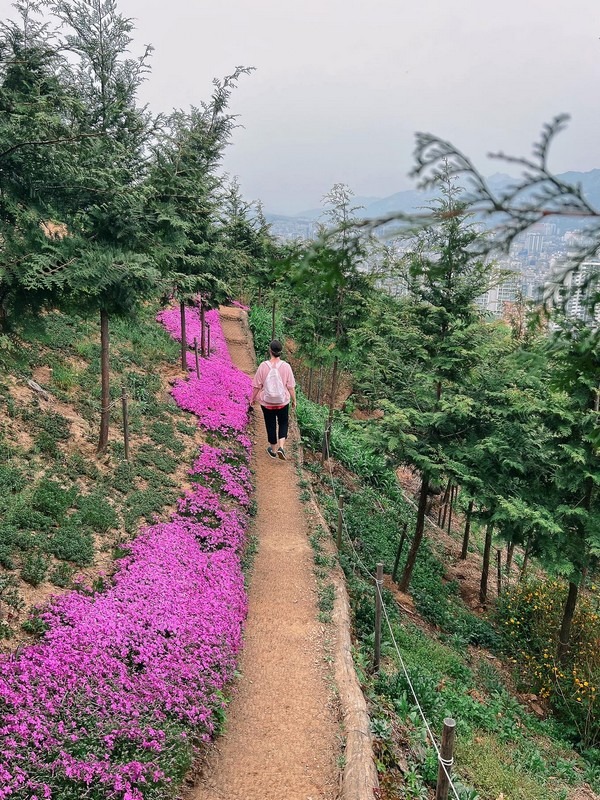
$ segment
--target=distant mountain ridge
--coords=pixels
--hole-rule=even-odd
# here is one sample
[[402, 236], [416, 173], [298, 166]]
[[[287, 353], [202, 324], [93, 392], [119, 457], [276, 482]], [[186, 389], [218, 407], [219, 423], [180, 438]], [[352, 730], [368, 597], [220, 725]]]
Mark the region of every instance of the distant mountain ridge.
[[[358, 196], [352, 198], [352, 205], [363, 206], [355, 214], [360, 218], [374, 218], [396, 212], [410, 213], [418, 211], [427, 206], [436, 195], [432, 192], [426, 192], [416, 189], [411, 189], [398, 192], [383, 198]], [[566, 183], [580, 184], [587, 200], [595, 207], [600, 209], [600, 167], [586, 172], [568, 171], [557, 176]], [[325, 207], [305, 210], [295, 215], [285, 215], [274, 213], [265, 214], [269, 222], [283, 221], [296, 222], [302, 224], [313, 223], [324, 218]], [[489, 186], [496, 192], [501, 192], [515, 183], [515, 178], [502, 173], [497, 173], [487, 178]]]

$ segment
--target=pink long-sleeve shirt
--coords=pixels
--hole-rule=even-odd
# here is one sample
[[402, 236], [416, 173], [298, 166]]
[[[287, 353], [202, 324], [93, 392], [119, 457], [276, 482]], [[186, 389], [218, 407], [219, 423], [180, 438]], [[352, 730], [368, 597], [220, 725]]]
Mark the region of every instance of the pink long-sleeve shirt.
[[[272, 409], [281, 408], [288, 404], [290, 400], [290, 394], [289, 389], [295, 387], [296, 383], [291, 366], [285, 361], [272, 362], [269, 360], [261, 363], [257, 370], [252, 383], [253, 389], [260, 389], [258, 395], [258, 399], [261, 405]], [[286, 391], [287, 397], [286, 403], [282, 406], [275, 406], [269, 405], [264, 402], [262, 388], [265, 380], [271, 368], [272, 363], [277, 363], [279, 374]]]

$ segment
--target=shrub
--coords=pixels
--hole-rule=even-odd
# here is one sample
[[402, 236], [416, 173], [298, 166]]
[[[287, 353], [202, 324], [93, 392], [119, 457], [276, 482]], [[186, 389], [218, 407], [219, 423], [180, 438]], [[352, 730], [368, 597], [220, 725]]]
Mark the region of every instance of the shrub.
[[48, 560], [40, 551], [34, 551], [27, 554], [24, 560], [21, 570], [21, 576], [24, 581], [35, 587], [39, 585], [45, 578], [49, 564]]
[[154, 515], [163, 510], [164, 507], [175, 501], [176, 495], [174, 492], [162, 491], [154, 489], [147, 490], [137, 490], [130, 495], [127, 501], [127, 505], [125, 515], [125, 527], [128, 532], [133, 532], [137, 521], [141, 518], [151, 522]]
[[6, 516], [6, 523], [11, 527], [24, 530], [37, 531], [45, 531], [51, 528], [53, 524], [53, 519], [47, 515], [31, 507], [30, 503], [24, 498], [19, 498], [18, 502], [10, 509]]
[[60, 451], [57, 445], [57, 440], [45, 431], [40, 431], [36, 436], [34, 441], [36, 450], [40, 453], [55, 459], [59, 457]]
[[178, 464], [177, 460], [172, 457], [155, 446], [145, 444], [140, 447], [136, 454], [136, 466], [151, 466], [160, 471], [168, 475], [173, 474], [177, 468]]
[[12, 559], [12, 548], [0, 542], [0, 566], [7, 570], [14, 570], [14, 563]]
[[132, 464], [127, 461], [123, 460], [117, 466], [113, 474], [111, 481], [112, 486], [118, 491], [124, 494], [131, 492], [135, 487], [135, 479], [136, 475]]
[[116, 512], [105, 496], [98, 492], [85, 496], [81, 497], [78, 504], [78, 512], [73, 516], [73, 521], [77, 523], [81, 522], [85, 527], [89, 527], [94, 531], [101, 533], [105, 533], [111, 529], [118, 527], [119, 522]]
[[0, 465], [0, 492], [3, 494], [9, 492], [13, 493], [21, 491], [26, 485], [26, 480], [20, 470], [15, 467], [7, 465]]
[[50, 581], [55, 585], [62, 588], [69, 588], [71, 585], [74, 573], [74, 569], [69, 563], [61, 562], [56, 565], [49, 576]]
[[84, 566], [88, 565], [93, 561], [94, 553], [93, 540], [90, 532], [80, 528], [74, 521], [72, 524], [64, 526], [57, 530], [51, 538], [48, 546], [51, 553], [58, 559], [75, 563], [80, 566]]
[[514, 663], [519, 665], [520, 682], [542, 697], [549, 699], [559, 718], [571, 726], [585, 746], [596, 746], [600, 741], [600, 619], [598, 612], [587, 595], [580, 595], [573, 620], [568, 663], [558, 664], [555, 657], [567, 586], [559, 581], [531, 581], [521, 583], [505, 592], [498, 600], [496, 612], [499, 628], [504, 638], [505, 646]]
[[54, 412], [38, 410], [31, 418], [32, 421], [37, 428], [47, 433], [49, 437], [55, 441], [66, 440], [70, 437], [70, 425], [69, 420], [59, 414]]
[[31, 500], [31, 505], [33, 509], [59, 522], [64, 518], [66, 510], [71, 507], [75, 499], [77, 492], [77, 487], [72, 487], [66, 490], [57, 482], [44, 477], [35, 488]]

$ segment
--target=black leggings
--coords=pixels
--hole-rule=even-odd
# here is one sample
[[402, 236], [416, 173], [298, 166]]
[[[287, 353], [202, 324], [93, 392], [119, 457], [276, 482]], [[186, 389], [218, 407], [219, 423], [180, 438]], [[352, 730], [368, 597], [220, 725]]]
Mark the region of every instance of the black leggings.
[[[281, 409], [271, 409], [261, 406], [265, 422], [268, 441], [270, 445], [276, 445], [280, 439], [286, 439], [288, 434], [289, 410], [289, 403]], [[280, 430], [277, 436], [277, 425]]]

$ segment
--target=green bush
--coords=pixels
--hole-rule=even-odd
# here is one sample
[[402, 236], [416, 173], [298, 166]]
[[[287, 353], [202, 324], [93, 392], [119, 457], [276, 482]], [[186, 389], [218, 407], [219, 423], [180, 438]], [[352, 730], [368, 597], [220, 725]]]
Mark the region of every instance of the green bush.
[[0, 464], [0, 493], [4, 494], [8, 492], [14, 493], [19, 492], [25, 487], [27, 482], [21, 471], [17, 468], [4, 464]]
[[135, 458], [136, 468], [150, 466], [168, 475], [173, 474], [176, 470], [178, 465], [178, 461], [160, 449], [152, 445], [144, 444], [138, 450]]
[[63, 526], [55, 532], [54, 532], [49, 541], [48, 547], [50, 553], [60, 560], [73, 562], [79, 566], [86, 566], [92, 563], [94, 555], [94, 547], [92, 535], [89, 531], [81, 528], [75, 524]]
[[61, 562], [56, 564], [49, 577], [50, 581], [56, 586], [63, 588], [68, 588], [71, 586], [72, 580], [75, 570], [71, 565], [65, 562]]
[[40, 453], [54, 459], [58, 458], [60, 455], [60, 449], [58, 448], [57, 441], [52, 435], [45, 431], [40, 431], [36, 436], [34, 440], [35, 449]]
[[45, 531], [50, 529], [55, 521], [49, 516], [33, 508], [28, 500], [20, 497], [13, 507], [9, 511], [6, 515], [6, 522], [9, 527], [32, 531]]
[[59, 522], [63, 520], [66, 512], [74, 503], [77, 493], [76, 486], [66, 489], [57, 482], [44, 477], [37, 485], [34, 489], [31, 501], [31, 505], [33, 509]]
[[130, 462], [124, 460], [119, 462], [113, 474], [111, 481], [112, 486], [118, 491], [124, 494], [131, 492], [135, 487], [136, 483], [135, 481], [136, 475], [135, 470]]
[[96, 492], [88, 495], [80, 497], [78, 504], [78, 512], [72, 517], [75, 524], [80, 523], [96, 532], [103, 533], [118, 527], [119, 522], [117, 514], [105, 495]]
[[155, 443], [165, 447], [178, 456], [185, 450], [185, 446], [177, 437], [175, 433], [175, 428], [172, 421], [163, 422], [155, 421], [150, 427], [150, 437]]
[[35, 587], [44, 581], [48, 569], [49, 563], [48, 559], [39, 551], [34, 551], [27, 554], [23, 562], [21, 569], [21, 576], [24, 581]]
[[174, 503], [178, 493], [153, 488], [145, 490], [138, 490], [132, 493], [127, 500], [126, 511], [124, 516], [126, 529], [128, 533], [134, 533], [138, 520], [142, 519], [152, 523], [154, 515], [159, 513], [168, 505]]
[[32, 416], [31, 420], [38, 429], [47, 433], [49, 437], [56, 441], [67, 440], [70, 436], [70, 422], [64, 417], [57, 413], [49, 411], [39, 411]]
[[7, 570], [14, 570], [14, 563], [12, 557], [12, 548], [0, 542], [0, 566]]
[[[249, 316], [249, 323], [253, 336], [256, 355], [258, 361], [264, 360], [267, 356], [268, 348], [269, 344], [272, 339], [273, 322], [272, 317], [272, 309], [256, 305], [251, 308]], [[275, 338], [284, 341], [283, 319], [281, 313], [276, 310], [275, 321]]]

